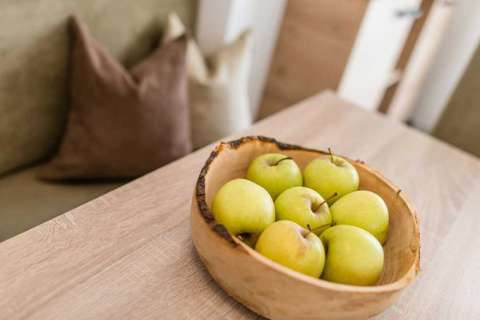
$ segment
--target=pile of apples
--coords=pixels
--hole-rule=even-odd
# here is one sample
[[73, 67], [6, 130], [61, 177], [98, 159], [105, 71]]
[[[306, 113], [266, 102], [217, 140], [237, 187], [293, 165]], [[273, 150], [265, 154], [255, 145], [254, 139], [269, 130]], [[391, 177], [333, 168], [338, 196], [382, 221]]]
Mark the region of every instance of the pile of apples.
[[243, 240], [261, 254], [282, 265], [307, 275], [339, 283], [355, 285], [374, 285], [379, 279], [384, 267], [384, 254], [382, 245], [386, 242], [389, 222], [388, 209], [383, 199], [374, 192], [359, 189], [359, 176], [354, 166], [343, 158], [330, 153], [329, 157], [320, 157], [311, 161], [305, 168], [303, 175], [299, 167], [293, 159], [280, 153], [268, 153], [255, 158], [249, 165], [245, 178], [233, 179], [222, 186], [214, 196], [212, 210], [217, 223], [221, 224], [232, 234]]

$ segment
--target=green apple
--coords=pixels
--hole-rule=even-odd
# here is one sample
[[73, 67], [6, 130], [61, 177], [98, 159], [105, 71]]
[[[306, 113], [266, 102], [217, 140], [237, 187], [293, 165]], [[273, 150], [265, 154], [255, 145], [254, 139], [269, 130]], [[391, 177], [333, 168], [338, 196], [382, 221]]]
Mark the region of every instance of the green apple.
[[213, 202], [212, 209], [215, 220], [220, 224], [224, 225], [229, 232], [235, 235], [243, 233], [260, 233], [275, 220], [275, 212], [273, 200], [268, 192], [260, 186], [246, 179], [234, 179], [222, 186], [215, 195]]
[[326, 262], [322, 278], [326, 280], [344, 284], [359, 285], [374, 285], [379, 279], [383, 270], [384, 262], [384, 254], [382, 246], [375, 237], [363, 229], [349, 225], [338, 225], [325, 230], [320, 237], [325, 247], [327, 253]]
[[304, 171], [304, 185], [317, 191], [324, 199], [328, 199], [330, 205], [344, 195], [357, 190], [359, 185], [359, 177], [355, 168], [346, 160], [337, 156], [330, 155], [329, 157], [321, 157], [314, 160], [307, 165]]
[[381, 244], [385, 243], [387, 235], [389, 222], [389, 214], [388, 209], [383, 199], [375, 193], [370, 191], [363, 190], [350, 193], [337, 200], [330, 208], [334, 224], [339, 225], [347, 224], [359, 227], [369, 232], [377, 238]]
[[282, 192], [290, 187], [299, 186], [303, 184], [302, 174], [300, 169], [293, 159], [285, 155], [277, 153], [268, 153], [257, 157], [250, 163], [247, 172], [246, 178], [265, 188], [274, 199]]
[[293, 187], [282, 192], [275, 201], [276, 217], [277, 220], [290, 220], [295, 222], [304, 228], [311, 229], [314, 233], [318, 234], [320, 233], [331, 224], [332, 220], [329, 208], [326, 202], [315, 190], [305, 187]]
[[261, 254], [280, 264], [299, 272], [317, 278], [321, 275], [325, 262], [325, 253], [323, 245], [319, 238], [313, 233], [303, 228], [292, 221], [283, 220], [275, 222], [266, 228], [259, 238], [256, 244], [255, 249]]

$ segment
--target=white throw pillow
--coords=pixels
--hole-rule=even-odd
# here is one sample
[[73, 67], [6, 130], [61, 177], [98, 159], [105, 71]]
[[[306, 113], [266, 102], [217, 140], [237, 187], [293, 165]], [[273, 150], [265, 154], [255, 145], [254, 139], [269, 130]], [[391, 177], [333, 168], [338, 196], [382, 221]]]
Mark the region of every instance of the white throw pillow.
[[[251, 31], [245, 31], [232, 43], [223, 48], [208, 58], [208, 63], [193, 39], [189, 40], [187, 52], [187, 65], [189, 80], [189, 93], [193, 148], [199, 148], [219, 139], [249, 127], [252, 123], [252, 119], [248, 96], [248, 80], [251, 61]], [[170, 14], [167, 19], [164, 41], [169, 41], [186, 32], [185, 28], [176, 14]]]

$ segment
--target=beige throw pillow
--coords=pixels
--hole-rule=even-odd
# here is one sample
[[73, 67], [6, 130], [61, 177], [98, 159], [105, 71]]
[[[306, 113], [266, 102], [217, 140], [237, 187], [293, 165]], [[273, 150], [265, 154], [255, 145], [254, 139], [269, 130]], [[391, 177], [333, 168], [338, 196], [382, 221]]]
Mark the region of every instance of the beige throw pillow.
[[[248, 95], [248, 80], [251, 61], [251, 32], [245, 31], [235, 41], [220, 50], [207, 59], [202, 54], [193, 39], [189, 40], [187, 51], [187, 67], [189, 78], [189, 94], [193, 147], [199, 148], [212, 142], [247, 128], [251, 125], [252, 119]], [[164, 41], [168, 41], [186, 32], [184, 26], [176, 14], [170, 14], [167, 19]]]

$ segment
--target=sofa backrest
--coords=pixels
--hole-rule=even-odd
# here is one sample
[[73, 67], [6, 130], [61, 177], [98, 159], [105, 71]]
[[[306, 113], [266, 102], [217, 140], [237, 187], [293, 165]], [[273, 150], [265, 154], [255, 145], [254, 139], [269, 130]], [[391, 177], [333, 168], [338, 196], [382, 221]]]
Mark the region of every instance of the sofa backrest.
[[45, 158], [56, 148], [63, 132], [68, 106], [67, 96], [68, 54], [69, 43], [67, 25], [68, 17], [74, 12], [88, 24], [94, 37], [126, 66], [130, 67], [149, 53], [160, 37], [163, 20], [169, 12], [176, 11], [190, 27], [194, 18], [195, 0], [40, 0], [28, 0], [16, 1], [0, 1], [0, 175], [14, 169]]

